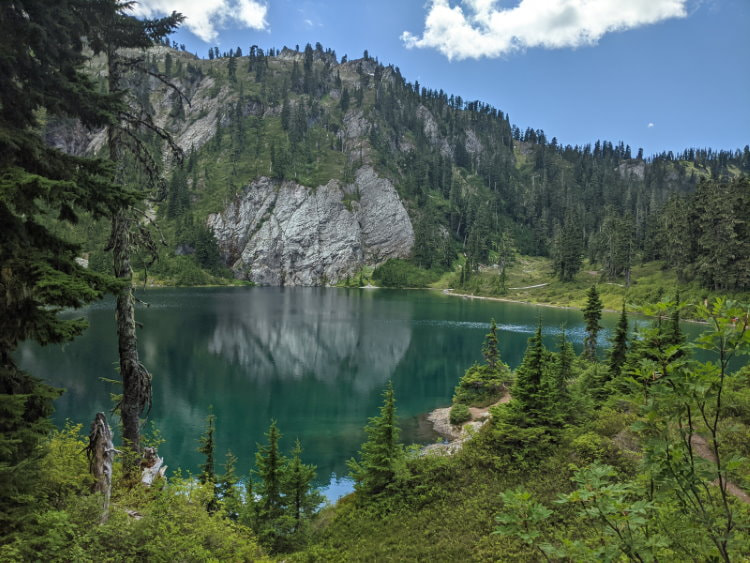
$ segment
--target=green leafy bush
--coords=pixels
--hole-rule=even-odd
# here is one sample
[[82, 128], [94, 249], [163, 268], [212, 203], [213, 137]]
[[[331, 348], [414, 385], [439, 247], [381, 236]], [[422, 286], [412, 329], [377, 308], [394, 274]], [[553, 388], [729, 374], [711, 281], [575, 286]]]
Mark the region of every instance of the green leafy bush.
[[507, 365], [500, 363], [493, 369], [486, 365], [475, 364], [465, 372], [454, 392], [453, 402], [474, 406], [486, 406], [499, 400], [504, 394], [511, 377], [511, 373]]
[[451, 408], [449, 418], [450, 416], [450, 423], [453, 425], [457, 425], [467, 421], [471, 419], [471, 414], [468, 406], [462, 403], [455, 403]]
[[438, 280], [440, 276], [439, 272], [425, 270], [407, 261], [398, 259], [392, 259], [375, 269], [373, 273], [373, 278], [378, 285], [385, 287], [427, 287]]

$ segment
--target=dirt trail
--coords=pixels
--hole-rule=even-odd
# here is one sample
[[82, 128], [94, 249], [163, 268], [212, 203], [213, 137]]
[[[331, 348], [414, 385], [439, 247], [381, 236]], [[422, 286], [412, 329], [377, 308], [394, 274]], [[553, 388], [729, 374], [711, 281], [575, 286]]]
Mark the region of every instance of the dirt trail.
[[544, 283], [533, 285], [522, 287], [510, 287], [506, 289], [513, 290], [519, 290], [532, 289], [542, 287], [549, 285], [549, 282], [545, 283]]
[[[698, 456], [711, 462], [716, 463], [716, 458], [707, 441], [701, 436], [697, 434], [692, 434], [691, 439], [691, 444], [694, 451]], [[726, 484], [726, 488], [727, 492], [744, 503], [750, 504], [750, 495], [737, 485], [734, 483], [727, 481]], [[711, 483], [718, 486], [718, 479]]]

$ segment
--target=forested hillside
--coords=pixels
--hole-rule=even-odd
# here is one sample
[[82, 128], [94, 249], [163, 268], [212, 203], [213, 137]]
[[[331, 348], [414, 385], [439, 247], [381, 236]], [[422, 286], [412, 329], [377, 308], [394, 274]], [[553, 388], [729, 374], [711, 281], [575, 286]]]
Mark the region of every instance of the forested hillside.
[[[156, 47], [147, 55], [154, 70], [162, 71], [184, 95], [153, 79], [132, 84], [141, 97], [149, 100], [158, 122], [171, 131], [187, 156], [181, 165], [166, 159], [164, 172], [170, 180], [161, 201], [154, 203], [168, 242], [153, 272], [179, 283], [208, 282], [207, 272], [221, 276], [240, 257], [242, 240], [213, 241], [223, 235], [206, 227], [210, 213], [229, 213], [253, 181], [265, 175], [275, 182], [292, 181], [313, 190], [334, 180], [345, 186], [342, 201], [350, 211], [363, 195], [354, 180], [363, 166], [373, 167], [379, 177], [391, 180], [406, 207], [415, 238], [402, 240], [399, 252], [358, 260], [357, 266], [376, 265], [388, 258], [407, 258], [419, 268], [440, 272], [461, 266], [460, 283], [464, 286], [482, 265], [503, 268], [513, 253], [551, 257], [559, 280], [572, 280], [585, 257], [609, 279], [629, 281], [631, 268], [639, 262], [662, 259], [683, 281], [694, 280], [713, 290], [746, 290], [749, 253], [744, 219], [750, 211], [746, 180], [739, 179], [750, 171], [750, 147], [732, 152], [695, 148], [644, 157], [642, 150], [604, 140], [585, 146], [570, 146], [538, 129], [519, 130], [502, 110], [409, 82], [394, 65], [384, 65], [366, 53], [362, 59], [348, 60], [317, 44], [297, 50], [236, 47], [223, 54], [212, 48], [207, 60], [167, 47]], [[53, 122], [47, 137], [63, 147], [92, 151], [98, 147], [96, 136], [91, 144]], [[101, 232], [96, 244], [88, 244], [95, 266], [105, 264], [100, 254]], [[272, 208], [249, 228], [248, 238], [261, 229]], [[343, 275], [319, 279], [317, 283], [342, 282]], [[246, 271], [235, 268], [235, 276], [249, 278]]]
[[[459, 436], [454, 442], [407, 448], [402, 442], [394, 385], [386, 384], [380, 413], [370, 419], [359, 454], [348, 463], [355, 491], [323, 510], [300, 441], [284, 456], [278, 426], [272, 420], [249, 475], [238, 476], [233, 453], [217, 471], [215, 434], [223, 419], [211, 413], [194, 445], [204, 458], [199, 475], [165, 474], [159, 430], [142, 426], [152, 404], [152, 377], [137, 351], [133, 265], [177, 284], [224, 283], [232, 277], [325, 285], [378, 274], [396, 286], [419, 278], [424, 286], [446, 271], [464, 288], [485, 276], [506, 287], [505, 268], [522, 253], [527, 268], [549, 257], [560, 280], [574, 283], [585, 260], [599, 268], [592, 275], [629, 282], [632, 269], [658, 257], [681, 278], [717, 291], [748, 289], [750, 148], [731, 153], [695, 150], [649, 157], [604, 140], [588, 147], [567, 147], [538, 130], [519, 131], [502, 111], [424, 88], [368, 56], [349, 62], [320, 46], [291, 50], [234, 49], [202, 60], [162, 43], [183, 19], [180, 14], [138, 21], [116, 0], [20, 0], [0, 4], [0, 67], [8, 78], [0, 90], [0, 556], [3, 561], [354, 561], [359, 560], [742, 561], [750, 554], [749, 369], [741, 363], [750, 352], [750, 308], [724, 297], [686, 302], [678, 290], [660, 291], [653, 305], [641, 309], [652, 323], [633, 335], [625, 302], [606, 357], [598, 349], [603, 305], [597, 285], [586, 284], [584, 352], [579, 358], [563, 328], [553, 350], [544, 345], [541, 318], [519, 366], [512, 371], [500, 355], [495, 321], [484, 339], [483, 362], [469, 367], [457, 383], [447, 424]], [[122, 425], [116, 448], [104, 413], [94, 413], [88, 441], [74, 424], [53, 430], [50, 417], [60, 391], [20, 367], [17, 356], [22, 343], [62, 344], [84, 332], [87, 321], [64, 314], [114, 293], [119, 380], [112, 406]], [[704, 321], [705, 332], [688, 343], [680, 324], [686, 313]], [[318, 330], [298, 347], [303, 354], [326, 343]], [[194, 406], [173, 401], [169, 415]], [[153, 347], [143, 358], [167, 352]]]

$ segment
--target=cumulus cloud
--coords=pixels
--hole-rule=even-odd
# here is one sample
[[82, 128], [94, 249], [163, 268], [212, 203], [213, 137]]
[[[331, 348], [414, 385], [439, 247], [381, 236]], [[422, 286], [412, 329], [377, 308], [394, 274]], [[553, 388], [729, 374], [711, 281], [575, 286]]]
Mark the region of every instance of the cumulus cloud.
[[259, 30], [266, 29], [267, 25], [266, 17], [268, 8], [264, 2], [257, 0], [140, 0], [133, 8], [134, 15], [144, 17], [156, 17], [169, 14], [173, 11], [181, 12], [186, 18], [183, 25], [204, 41], [209, 42], [215, 40], [218, 34], [218, 29], [230, 25], [236, 25]]
[[400, 36], [407, 47], [435, 48], [450, 59], [496, 57], [527, 48], [539, 47], [552, 49], [593, 45], [606, 33], [631, 29], [672, 18], [685, 17], [687, 0], [521, 0], [514, 8], [499, 8], [497, 0], [463, 0], [452, 6], [448, 0], [431, 0], [425, 22], [425, 28], [421, 38], [407, 31]]
[[652, 128], [654, 127], [654, 123], [653, 122], [649, 122], [647, 125], [647, 128]]

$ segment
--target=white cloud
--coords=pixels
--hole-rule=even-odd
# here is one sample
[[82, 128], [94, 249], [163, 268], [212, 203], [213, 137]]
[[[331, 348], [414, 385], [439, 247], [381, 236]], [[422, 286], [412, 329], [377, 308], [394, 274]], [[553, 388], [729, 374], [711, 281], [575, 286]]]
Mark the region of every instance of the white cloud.
[[687, 0], [521, 0], [514, 8], [498, 8], [496, 0], [463, 0], [452, 6], [448, 0], [431, 0], [425, 22], [425, 28], [421, 38], [405, 30], [401, 37], [407, 47], [435, 48], [450, 59], [496, 57], [530, 47], [561, 48], [595, 44], [606, 33], [631, 29], [676, 17], [685, 17]]
[[186, 18], [183, 25], [204, 41], [209, 42], [214, 41], [218, 34], [217, 29], [232, 24], [238, 24], [244, 27], [261, 30], [268, 28], [266, 18], [268, 7], [264, 2], [257, 0], [140, 0], [133, 8], [134, 15], [144, 17], [156, 17], [169, 14], [173, 11], [181, 12]]
[[653, 122], [649, 122], [647, 125], [647, 128], [652, 128], [654, 127], [654, 123]]

